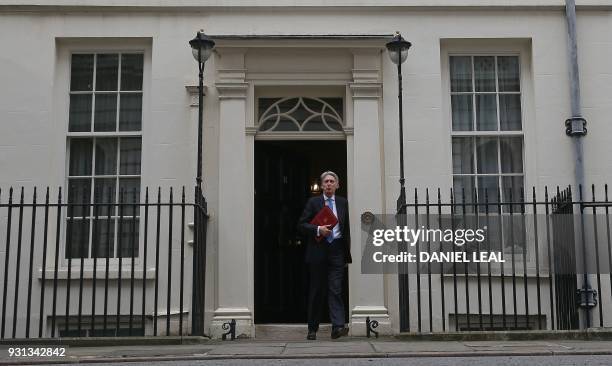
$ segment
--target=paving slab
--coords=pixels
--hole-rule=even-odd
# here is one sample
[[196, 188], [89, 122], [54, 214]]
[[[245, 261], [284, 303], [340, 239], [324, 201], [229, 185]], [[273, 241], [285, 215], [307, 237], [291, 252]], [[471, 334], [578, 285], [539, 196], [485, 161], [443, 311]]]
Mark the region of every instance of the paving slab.
[[530, 341], [521, 342], [517, 341], [505, 341], [503, 342], [464, 342], [464, 344], [474, 352], [484, 353], [489, 352], [495, 353], [506, 352], [520, 352], [524, 353], [527, 352], [541, 353], [566, 352], [569, 348], [563, 346], [552, 342]]
[[579, 349], [600, 350], [612, 350], [612, 342], [608, 341], [554, 341], [554, 343], [569, 349]]
[[151, 356], [156, 355], [168, 355], [172, 354], [179, 355], [199, 353], [201, 354], [210, 351], [213, 347], [201, 345], [157, 345], [153, 346], [119, 346], [97, 347], [68, 347], [65, 354], [76, 356], [99, 355], [107, 356], [128, 355], [132, 354], [135, 355]]
[[310, 347], [288, 347], [284, 349], [283, 355], [312, 354], [324, 354], [328, 355], [337, 354], [370, 354], [374, 352], [371, 346], [367, 341], [363, 343], [355, 344], [340, 343], [328, 345], [314, 345]]
[[227, 346], [238, 347], [250, 347], [254, 345], [259, 345], [269, 347], [283, 347], [288, 343], [284, 341], [272, 341], [250, 340], [236, 340], [234, 341], [212, 341], [204, 346], [209, 347], [223, 347]]
[[420, 352], [469, 352], [472, 350], [468, 347], [461, 342], [450, 341], [448, 342], [425, 342], [421, 341], [413, 342], [387, 342], [385, 341], [381, 342], [374, 341], [370, 343], [377, 352], [388, 353], [402, 353], [419, 351]]
[[206, 354], [210, 355], [280, 355], [283, 351], [285, 347], [283, 346], [266, 346], [259, 344], [253, 344], [255, 345], [230, 346], [232, 345], [224, 346], [219, 346], [213, 349]]
[[334, 348], [341, 347], [353, 346], [365, 344], [370, 343], [366, 341], [356, 341], [345, 339], [342, 340], [330, 341], [320, 341], [318, 340], [314, 341], [298, 342], [287, 342], [286, 345], [287, 348], [299, 348], [322, 347], [330, 347]]

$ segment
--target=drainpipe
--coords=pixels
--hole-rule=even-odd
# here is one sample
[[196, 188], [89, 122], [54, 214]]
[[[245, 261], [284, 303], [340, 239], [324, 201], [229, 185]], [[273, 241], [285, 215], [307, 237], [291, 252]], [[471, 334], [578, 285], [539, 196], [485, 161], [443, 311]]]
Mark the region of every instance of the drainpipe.
[[[586, 120], [582, 117], [577, 48], [576, 15], [576, 11], [575, 0], [566, 0], [566, 17], [568, 33], [568, 52], [570, 84], [571, 112], [571, 117], [565, 121], [566, 133], [573, 140], [574, 154], [574, 182], [577, 189], [578, 198], [582, 201], [583, 195], [582, 189], [586, 189], [584, 179], [584, 165], [583, 142], [582, 137], [587, 133], [586, 124]], [[583, 207], [580, 205], [580, 229], [583, 254], [583, 280], [582, 289], [577, 290], [577, 305], [584, 310], [584, 322], [587, 329], [591, 326], [591, 310], [596, 304], [596, 292], [590, 285], [586, 263], [586, 247], [584, 231], [584, 224]]]
[[568, 29], [568, 47], [570, 86], [571, 109], [572, 117], [565, 121], [566, 127], [566, 134], [574, 139], [575, 161], [574, 174], [576, 186], [584, 184], [583, 149], [582, 138], [586, 133], [586, 120], [582, 117], [581, 108], [581, 103], [577, 49], [576, 17], [575, 6], [575, 0], [566, 0], [566, 17]]

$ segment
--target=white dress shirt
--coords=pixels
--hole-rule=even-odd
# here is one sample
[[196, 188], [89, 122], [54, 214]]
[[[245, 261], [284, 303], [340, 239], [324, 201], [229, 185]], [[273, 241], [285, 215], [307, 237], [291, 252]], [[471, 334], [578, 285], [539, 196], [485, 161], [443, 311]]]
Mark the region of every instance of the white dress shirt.
[[[334, 240], [335, 239], [341, 238], [340, 225], [339, 223], [334, 226], [332, 232]], [[335, 195], [334, 195], [330, 198], [333, 202], [333, 212], [337, 219], [338, 217], [336, 200], [335, 199]], [[324, 205], [329, 206], [328, 201], [329, 197], [326, 197], [324, 193], [323, 195]], [[321, 226], [317, 226], [317, 236], [320, 236], [320, 230]]]

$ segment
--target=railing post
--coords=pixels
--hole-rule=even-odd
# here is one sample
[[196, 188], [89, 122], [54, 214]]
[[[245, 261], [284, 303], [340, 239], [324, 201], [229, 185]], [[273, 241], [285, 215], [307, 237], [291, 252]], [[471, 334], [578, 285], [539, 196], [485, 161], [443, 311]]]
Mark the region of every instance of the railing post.
[[205, 308], [206, 254], [206, 237], [207, 211], [206, 202], [199, 185], [195, 187], [194, 210], [194, 227], [193, 264], [192, 301], [192, 309], [193, 313], [192, 320], [192, 335], [204, 335], [203, 324]]
[[194, 215], [193, 238], [193, 245], [192, 272], [193, 270], [192, 277], [192, 335], [200, 335], [199, 316], [199, 293], [197, 290], [198, 285], [197, 274], [199, 271], [198, 261], [197, 259], [198, 255], [199, 241], [198, 233], [199, 225], [199, 211], [198, 207], [199, 203], [199, 186], [196, 185], [194, 193]]

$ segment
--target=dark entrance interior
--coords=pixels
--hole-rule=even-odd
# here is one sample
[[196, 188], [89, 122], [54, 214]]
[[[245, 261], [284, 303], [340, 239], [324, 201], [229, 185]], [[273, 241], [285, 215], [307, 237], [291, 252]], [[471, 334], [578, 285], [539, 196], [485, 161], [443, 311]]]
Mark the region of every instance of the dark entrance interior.
[[[340, 176], [340, 187], [336, 194], [346, 197], [346, 141], [255, 141], [255, 169], [254, 173], [255, 191], [254, 224], [255, 234], [255, 323], [307, 323], [307, 300], [308, 278], [307, 267], [304, 261], [305, 240], [300, 237], [296, 227], [300, 215], [308, 198], [319, 193], [311, 191], [312, 183], [318, 183], [318, 176], [325, 170], [332, 170]], [[345, 272], [344, 295], [345, 308], [348, 308], [348, 276]], [[323, 322], [329, 322], [326, 307]], [[348, 323], [348, 309], [345, 319]]]

